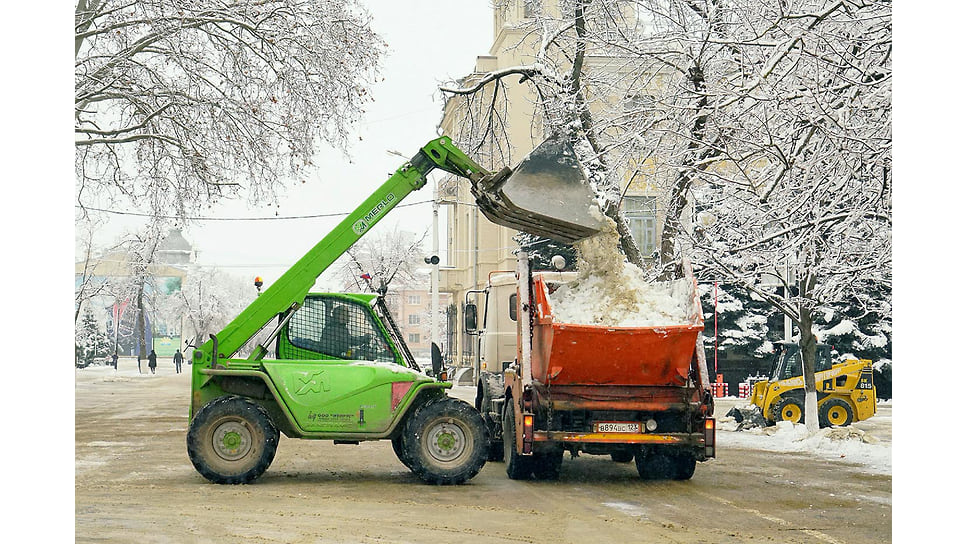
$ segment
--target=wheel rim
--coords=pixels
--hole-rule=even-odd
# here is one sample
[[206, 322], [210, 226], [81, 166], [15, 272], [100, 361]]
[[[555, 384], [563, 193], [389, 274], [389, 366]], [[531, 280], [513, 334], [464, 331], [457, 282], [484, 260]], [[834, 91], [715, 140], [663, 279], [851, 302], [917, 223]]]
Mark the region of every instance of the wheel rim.
[[833, 406], [828, 410], [827, 417], [828, 422], [833, 425], [842, 426], [847, 423], [847, 413], [842, 407], [838, 406]]
[[801, 411], [799, 407], [793, 404], [789, 404], [791, 405], [784, 406], [781, 411], [782, 417], [785, 421], [798, 422], [801, 418]]
[[441, 422], [430, 428], [428, 435], [428, 448], [429, 452], [433, 458], [440, 462], [449, 462], [458, 458], [463, 452], [466, 446], [466, 436], [461, 427], [452, 423], [446, 422]]
[[235, 461], [240, 459], [247, 455], [252, 447], [252, 436], [250, 431], [242, 422], [233, 420], [222, 423], [217, 426], [213, 435], [213, 447], [215, 452], [222, 458], [228, 461]]

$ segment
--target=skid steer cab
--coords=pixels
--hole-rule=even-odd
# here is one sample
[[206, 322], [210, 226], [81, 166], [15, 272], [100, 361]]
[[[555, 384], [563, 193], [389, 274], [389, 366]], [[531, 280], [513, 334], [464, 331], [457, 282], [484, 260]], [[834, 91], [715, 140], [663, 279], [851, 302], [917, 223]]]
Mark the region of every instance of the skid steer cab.
[[[826, 344], [818, 344], [815, 376], [817, 387], [818, 413], [821, 427], [843, 426], [872, 417], [876, 412], [876, 392], [873, 382], [872, 361], [850, 359], [837, 363], [832, 363], [832, 347]], [[761, 412], [767, 424], [773, 425], [778, 421], [803, 423], [805, 391], [800, 347], [795, 343], [781, 343], [775, 347], [773, 368], [770, 379], [754, 383], [750, 397], [751, 406]]]
[[261, 475], [272, 462], [281, 433], [293, 438], [334, 440], [337, 444], [355, 444], [367, 440], [390, 439], [398, 459], [427, 483], [457, 484], [475, 476], [486, 461], [486, 431], [482, 417], [469, 405], [445, 395], [451, 385], [421, 373], [381, 298], [374, 295], [338, 294], [309, 294], [301, 306], [280, 316], [274, 343], [277, 358], [254, 361], [228, 358], [224, 364], [206, 367], [196, 364], [194, 370], [200, 382], [193, 396], [193, 413], [188, 438], [188, 454], [199, 473], [216, 483], [248, 483]]

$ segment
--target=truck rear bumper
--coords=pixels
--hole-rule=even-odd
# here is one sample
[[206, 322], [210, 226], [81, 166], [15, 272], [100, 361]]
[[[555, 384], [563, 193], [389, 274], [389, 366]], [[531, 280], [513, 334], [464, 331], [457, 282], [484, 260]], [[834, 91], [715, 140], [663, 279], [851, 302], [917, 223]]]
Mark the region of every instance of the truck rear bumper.
[[[620, 444], [666, 446], [677, 446], [696, 449], [701, 452], [698, 456], [703, 459], [715, 458], [715, 420], [711, 418], [705, 418], [703, 432], [683, 433], [656, 433], [586, 432], [573, 432], [534, 430], [531, 434], [531, 441], [536, 443], [543, 442], [550, 442], [576, 444]], [[525, 451], [531, 451], [526, 445]]]
[[548, 431], [534, 431], [534, 442], [547, 441], [585, 443], [634, 444], [653, 444], [676, 445], [676, 444], [702, 446], [704, 442], [702, 435], [696, 433], [692, 434], [682, 433], [658, 434], [614, 433], [583, 433]]

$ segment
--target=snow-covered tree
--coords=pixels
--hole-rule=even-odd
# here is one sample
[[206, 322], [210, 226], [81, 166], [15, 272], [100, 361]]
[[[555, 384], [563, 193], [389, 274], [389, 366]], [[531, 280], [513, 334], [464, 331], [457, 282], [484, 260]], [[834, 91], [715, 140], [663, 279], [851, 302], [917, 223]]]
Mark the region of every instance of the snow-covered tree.
[[701, 283], [699, 288], [704, 314], [705, 329], [704, 338], [707, 349], [715, 349], [735, 351], [756, 359], [766, 359], [773, 353], [773, 343], [783, 340], [782, 329], [778, 331], [771, 327], [771, 317], [778, 313], [769, 304], [757, 297], [752, 296], [744, 289], [728, 284], [719, 284]]
[[429, 232], [420, 235], [396, 228], [381, 230], [377, 233], [371, 233], [354, 244], [337, 262], [338, 267], [336, 273], [346, 287], [353, 286], [360, 292], [376, 292], [383, 286], [389, 293], [392, 288], [409, 288], [414, 286], [418, 278], [418, 269], [424, 266], [424, 244]]
[[297, 176], [310, 163], [320, 140], [345, 149], [349, 127], [360, 118], [386, 45], [369, 27], [370, 17], [357, 0], [267, 0], [263, 1], [169, 0], [78, 0], [75, 10], [75, 135], [78, 202], [82, 205], [122, 198], [121, 204], [154, 211], [163, 210], [184, 214], [221, 198], [246, 194], [251, 202], [270, 203], [285, 180]]
[[[716, 163], [701, 173], [702, 185], [694, 184], [691, 189], [708, 218], [690, 239], [682, 232], [680, 242], [692, 246], [708, 273], [722, 275], [762, 296], [797, 324], [804, 365], [806, 422], [816, 428], [816, 386], [813, 373], [817, 339], [814, 323], [833, 305], [862, 301], [880, 318], [890, 315], [891, 259], [891, 23], [889, 2], [844, 3], [815, 1], [765, 7], [761, 13], [736, 12], [734, 18], [740, 23], [737, 37], [765, 46], [744, 52], [755, 72], [722, 83], [719, 102], [730, 137], [723, 140]], [[764, 277], [785, 285], [786, 297], [761, 288]]]
[[95, 358], [108, 356], [111, 352], [113, 342], [99, 324], [90, 310], [86, 310], [80, 322], [76, 324], [75, 333], [75, 365], [80, 366], [87, 366], [93, 363]]
[[85, 305], [92, 299], [106, 293], [110, 287], [108, 283], [97, 278], [94, 274], [94, 270], [100, 262], [102, 251], [95, 247], [94, 240], [98, 225], [97, 221], [80, 221], [75, 231], [76, 245], [76, 257], [82, 265], [81, 274], [76, 274], [75, 297], [75, 312], [74, 321], [77, 322]]
[[151, 221], [142, 231], [123, 235], [118, 245], [126, 256], [128, 268], [126, 277], [113, 279], [109, 288], [114, 295], [116, 304], [129, 303], [126, 314], [132, 317], [125, 319], [132, 323], [136, 353], [144, 359], [153, 347], [147, 344], [148, 333], [148, 316], [155, 308], [158, 294], [163, 291], [151, 268], [156, 264], [158, 248], [167, 235], [166, 225], [160, 221]]
[[160, 311], [172, 321], [179, 320], [184, 317], [188, 329], [183, 336], [196, 346], [208, 341], [208, 335], [217, 333], [248, 306], [257, 294], [250, 282], [213, 267], [196, 267], [189, 271], [180, 289], [159, 300]]
[[520, 233], [513, 238], [520, 246], [528, 251], [533, 263], [533, 267], [537, 270], [556, 270], [551, 261], [556, 255], [560, 255], [565, 261], [565, 266], [563, 270], [576, 270], [578, 257], [576, 249], [572, 246], [526, 233]]

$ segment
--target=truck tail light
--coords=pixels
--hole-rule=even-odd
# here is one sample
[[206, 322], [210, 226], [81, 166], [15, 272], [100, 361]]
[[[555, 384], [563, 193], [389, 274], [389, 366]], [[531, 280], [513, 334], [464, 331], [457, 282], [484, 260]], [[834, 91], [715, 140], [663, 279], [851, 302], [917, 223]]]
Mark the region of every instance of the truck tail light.
[[705, 452], [705, 456], [708, 458], [715, 458], [715, 418], [709, 417], [704, 419], [704, 430]]
[[413, 382], [393, 382], [391, 385], [391, 411], [395, 410], [404, 397], [407, 395], [413, 384]]
[[534, 416], [531, 414], [523, 414], [523, 424], [524, 438], [522, 450], [522, 454], [528, 454], [532, 453], [533, 433], [533, 428]]

